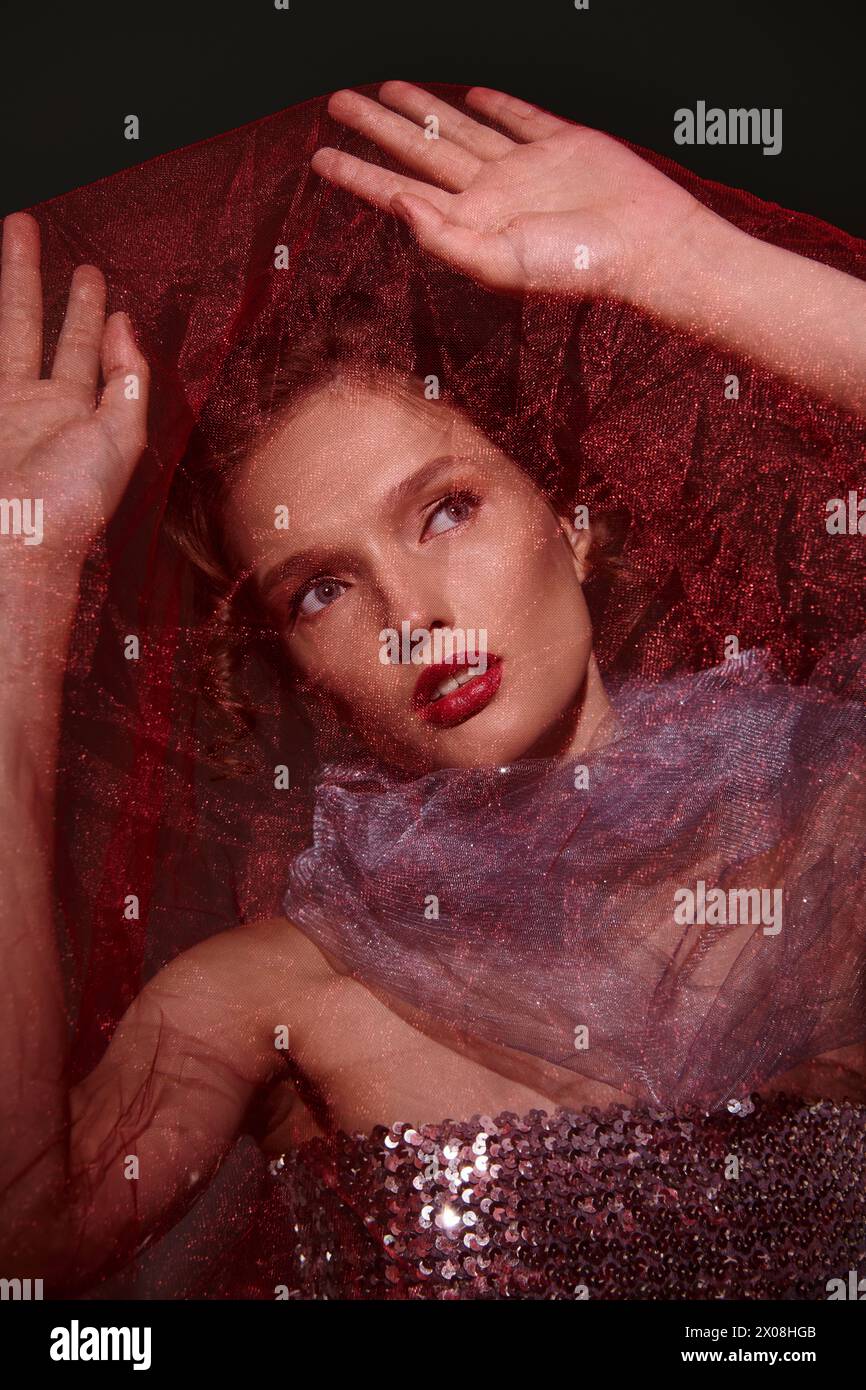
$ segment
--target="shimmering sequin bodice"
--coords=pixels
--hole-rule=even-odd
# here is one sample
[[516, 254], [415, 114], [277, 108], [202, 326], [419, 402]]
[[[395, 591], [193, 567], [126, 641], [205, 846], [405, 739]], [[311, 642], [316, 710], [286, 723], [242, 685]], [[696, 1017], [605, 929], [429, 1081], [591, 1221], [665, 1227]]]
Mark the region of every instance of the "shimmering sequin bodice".
[[281, 1210], [282, 1247], [273, 1268], [284, 1298], [580, 1299], [828, 1298], [827, 1281], [847, 1278], [851, 1268], [866, 1274], [866, 1107], [754, 1096], [733, 1113], [675, 1115], [649, 1109], [515, 1114], [422, 1126], [377, 1127], [369, 1135], [310, 1141], [271, 1163], [272, 1198]]

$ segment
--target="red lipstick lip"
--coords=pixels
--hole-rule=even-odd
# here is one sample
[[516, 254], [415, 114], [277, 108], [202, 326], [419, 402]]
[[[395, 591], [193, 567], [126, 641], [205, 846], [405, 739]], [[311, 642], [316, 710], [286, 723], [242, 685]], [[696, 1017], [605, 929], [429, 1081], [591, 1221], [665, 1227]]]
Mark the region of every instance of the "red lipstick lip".
[[414, 711], [427, 722], [438, 727], [451, 727], [463, 722], [484, 708], [497, 692], [502, 678], [502, 659], [488, 652], [486, 670], [458, 689], [437, 700], [432, 700], [433, 693], [442, 680], [455, 671], [471, 669], [473, 664], [463, 659], [453, 659], [425, 668], [418, 680], [411, 704]]

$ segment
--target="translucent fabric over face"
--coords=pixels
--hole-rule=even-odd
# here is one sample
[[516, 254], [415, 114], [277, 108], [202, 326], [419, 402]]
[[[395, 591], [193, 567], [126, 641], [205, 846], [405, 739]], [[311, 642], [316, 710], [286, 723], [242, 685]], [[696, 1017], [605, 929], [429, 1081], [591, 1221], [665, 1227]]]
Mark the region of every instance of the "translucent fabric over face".
[[[861, 1039], [862, 944], [853, 909], [863, 885], [863, 677], [858, 637], [866, 616], [866, 551], [861, 537], [828, 534], [826, 502], [862, 485], [866, 426], [840, 408], [612, 300], [502, 299], [429, 258], [403, 224], [316, 177], [308, 163], [317, 146], [331, 144], [379, 161], [372, 147], [328, 118], [325, 96], [40, 205], [48, 361], [56, 342], [72, 268], [94, 261], [109, 281], [109, 309], [127, 309], [154, 374], [148, 449], [119, 511], [88, 561], [68, 664], [57, 822], [56, 896], [69, 976], [75, 1077], [91, 1069], [141, 984], [173, 955], [220, 930], [283, 910], [362, 979], [442, 1020], [655, 1099], [714, 1103], [818, 1050]], [[416, 783], [369, 764], [318, 766], [251, 628], [241, 676], [259, 711], [240, 775], [220, 777], [201, 754], [209, 731], [200, 671], [212, 628], [189, 564], [164, 531], [165, 506], [175, 478], [245, 448], [268, 418], [283, 357], [318, 322], [338, 321], [348, 296], [362, 294], [376, 311], [369, 361], [402, 372], [429, 374], [564, 506], [611, 518], [625, 563], [615, 582], [589, 583], [595, 652], [624, 724], [589, 766], [589, 791], [576, 789], [572, 765], [432, 773]], [[814, 218], [702, 180], [649, 151], [637, 151], [708, 206], [752, 235], [866, 278], [866, 245]], [[705, 936], [707, 956], [661, 929], [674, 890], [782, 886], [791, 913], [777, 937], [759, 921], [734, 950], [722, 923]], [[429, 893], [441, 899], [435, 928], [417, 914]], [[432, 92], [458, 105], [463, 89], [429, 83]], [[745, 656], [724, 662], [726, 638], [734, 634]], [[590, 1047], [574, 1045], [585, 1024]]]

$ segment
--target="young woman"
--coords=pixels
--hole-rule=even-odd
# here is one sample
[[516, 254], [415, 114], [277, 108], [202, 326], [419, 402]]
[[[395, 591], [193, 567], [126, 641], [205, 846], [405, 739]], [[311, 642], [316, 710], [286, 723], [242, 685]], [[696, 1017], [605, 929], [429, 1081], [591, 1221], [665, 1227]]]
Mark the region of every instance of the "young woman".
[[[4, 1069], [0, 1224], [4, 1270], [81, 1290], [177, 1217], [252, 1120], [293, 1214], [276, 1232], [283, 1251], [258, 1293], [407, 1297], [780, 1295], [819, 1297], [856, 1256], [863, 1214], [863, 940], [855, 909], [864, 874], [862, 643], [823, 665], [809, 686], [788, 687], [752, 652], [692, 678], [606, 684], [595, 656], [583, 583], [602, 565], [600, 528], [576, 524], [444, 384], [396, 369], [367, 349], [367, 330], [324, 323], [280, 362], [279, 382], [247, 447], [197, 472], [194, 446], [177, 477], [169, 525], [177, 542], [219, 594], [224, 628], [256, 612], [329, 761], [320, 771], [311, 847], [292, 863], [284, 913], [211, 936], [159, 969], [126, 1012], [96, 1067], [69, 1084], [62, 976], [52, 911], [51, 845], [62, 681], [84, 557], [116, 509], [146, 443], [148, 368], [125, 314], [105, 315], [106, 282], [93, 264], [76, 269], [50, 375], [43, 378], [38, 224], [22, 213], [4, 222], [0, 330], [0, 490], [5, 499], [42, 499], [47, 523], [38, 545], [7, 527], [0, 548], [6, 656], [2, 686]], [[479, 87], [465, 96], [479, 120], [408, 84], [387, 82], [376, 101], [350, 91], [331, 97], [328, 110], [414, 173], [409, 176], [326, 147], [312, 157], [315, 173], [410, 223], [425, 253], [489, 289], [545, 304], [606, 295], [743, 355], [860, 419], [866, 414], [866, 288], [857, 278], [741, 233], [619, 142]], [[382, 660], [385, 633], [485, 633], [484, 663]], [[838, 1220], [817, 1219], [805, 1176], [830, 1190]], [[658, 1254], [671, 1211], [690, 1239]]]

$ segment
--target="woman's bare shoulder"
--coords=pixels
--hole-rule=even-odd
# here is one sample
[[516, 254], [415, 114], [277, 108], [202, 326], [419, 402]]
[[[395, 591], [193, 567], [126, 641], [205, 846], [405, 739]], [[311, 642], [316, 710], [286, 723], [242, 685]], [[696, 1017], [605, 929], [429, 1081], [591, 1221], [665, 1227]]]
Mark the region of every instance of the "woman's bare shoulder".
[[325, 989], [329, 991], [344, 977], [336, 962], [330, 961], [314, 943], [285, 916], [274, 916], [243, 923], [213, 936], [179, 956], [174, 965], [186, 975], [199, 972], [217, 985], [229, 990], [235, 999], [243, 999], [252, 1013], [269, 1018], [284, 1017], [299, 1021]]
[[213, 935], [187, 950], [177, 959], [212, 964], [224, 963], [229, 968], [247, 961], [258, 964], [269, 962], [276, 965], [290, 962], [314, 973], [328, 972], [334, 970], [317, 946], [286, 917], [278, 915], [242, 923]]

